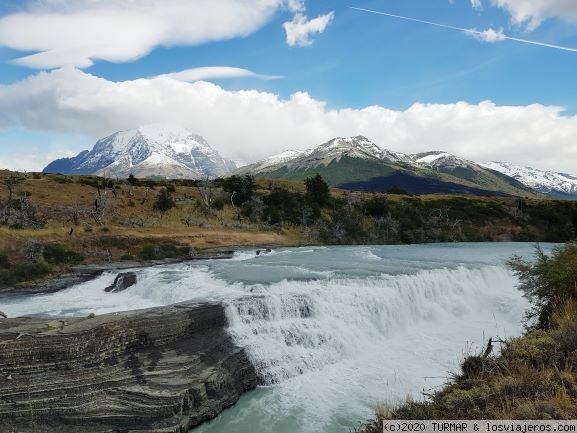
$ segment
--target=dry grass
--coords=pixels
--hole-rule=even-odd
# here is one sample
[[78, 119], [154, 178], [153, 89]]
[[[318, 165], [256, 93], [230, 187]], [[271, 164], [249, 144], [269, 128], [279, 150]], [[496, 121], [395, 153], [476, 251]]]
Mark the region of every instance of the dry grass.
[[[94, 218], [95, 201], [99, 195], [96, 187], [80, 183], [88, 178], [73, 176], [28, 174], [24, 182], [18, 186], [16, 193], [26, 195], [37, 210], [37, 215], [47, 222], [44, 229], [12, 229], [0, 226], [0, 252], [8, 257], [13, 266], [26, 262], [26, 250], [32, 241], [42, 244], [59, 244], [83, 254], [86, 263], [137, 258], [145, 246], [169, 242], [178, 246], [180, 251], [242, 246], [279, 245], [297, 245], [303, 242], [301, 231], [295, 228], [276, 230], [266, 229], [238, 218], [238, 209], [231, 206], [223, 192], [217, 189], [212, 191], [215, 197], [222, 197], [226, 204], [222, 210], [205, 213], [199, 203], [203, 200], [199, 191], [196, 187], [177, 186], [172, 194], [177, 206], [164, 214], [156, 210], [153, 206], [161, 187], [131, 186], [121, 181], [115, 182], [114, 191], [109, 188], [101, 192], [105, 198], [106, 206], [100, 221]], [[0, 199], [6, 199], [8, 192], [0, 188]], [[54, 272], [62, 271], [62, 267], [54, 267]], [[269, 188], [268, 182], [263, 188]]]

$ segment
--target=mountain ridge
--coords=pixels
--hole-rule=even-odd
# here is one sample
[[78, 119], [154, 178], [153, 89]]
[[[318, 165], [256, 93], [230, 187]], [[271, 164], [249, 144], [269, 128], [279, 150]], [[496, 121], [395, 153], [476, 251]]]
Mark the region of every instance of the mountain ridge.
[[432, 190], [441, 193], [469, 192], [476, 195], [501, 193], [505, 195], [542, 195], [566, 199], [577, 199], [577, 176], [525, 167], [506, 162], [479, 163], [439, 150], [410, 154], [392, 151], [379, 146], [364, 136], [338, 137], [307, 150], [288, 150], [237, 169], [233, 162], [222, 157], [200, 136], [185, 128], [169, 125], [153, 124], [112, 134], [97, 141], [92, 150], [84, 150], [75, 157], [59, 159], [49, 164], [43, 172], [127, 177], [131, 174], [137, 177], [200, 179], [249, 174], [260, 177], [294, 180], [301, 180], [320, 171], [332, 186], [370, 191], [381, 191], [403, 184], [414, 193]]
[[416, 194], [425, 193], [469, 193], [477, 195], [535, 195], [533, 190], [528, 188], [516, 180], [499, 172], [483, 167], [479, 164], [442, 151], [433, 151], [410, 155], [381, 148], [362, 135], [348, 138], [337, 137], [315, 148], [303, 151], [287, 151], [282, 154], [274, 156], [235, 170], [233, 174], [250, 174], [261, 177], [271, 177], [281, 179], [298, 180], [318, 172], [333, 186], [368, 191], [382, 191], [394, 187], [400, 187], [400, 181], [408, 191]]

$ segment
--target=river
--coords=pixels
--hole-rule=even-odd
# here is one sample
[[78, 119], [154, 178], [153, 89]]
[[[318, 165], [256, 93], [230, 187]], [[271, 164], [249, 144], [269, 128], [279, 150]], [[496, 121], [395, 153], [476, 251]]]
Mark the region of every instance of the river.
[[[443, 385], [465, 354], [479, 353], [488, 337], [506, 338], [522, 333], [522, 317], [529, 304], [515, 288], [517, 281], [503, 263], [514, 254], [531, 257], [534, 245], [518, 243], [490, 244], [436, 244], [430, 245], [284, 248], [257, 256], [254, 251], [241, 251], [229, 260], [210, 260], [136, 269], [138, 284], [121, 293], [105, 294], [102, 289], [112, 283], [117, 273], [109, 272], [96, 279], [54, 294], [12, 299], [3, 302], [2, 308], [9, 316], [36, 315], [70, 316], [107, 313], [166, 305], [192, 299], [223, 302], [226, 306], [230, 333], [238, 345], [244, 347], [257, 369], [261, 387], [242, 397], [238, 404], [192, 432], [279, 433], [348, 432], [362, 420], [370, 418], [376, 404], [395, 404], [409, 397], [417, 399]], [[552, 245], [541, 245], [547, 251]]]

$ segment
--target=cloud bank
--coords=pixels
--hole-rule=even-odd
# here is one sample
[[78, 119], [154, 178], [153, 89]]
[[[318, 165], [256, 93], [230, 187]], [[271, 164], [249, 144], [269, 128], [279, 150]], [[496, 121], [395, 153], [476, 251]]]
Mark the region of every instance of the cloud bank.
[[303, 0], [84, 0], [40, 0], [26, 3], [23, 11], [0, 18], [0, 46], [34, 53], [13, 60], [15, 64], [38, 69], [50, 69], [65, 66], [88, 67], [98, 60], [113, 62], [130, 62], [145, 56], [158, 46], [195, 45], [250, 35], [269, 21], [278, 10], [287, 10], [296, 15], [290, 30], [291, 38], [298, 45], [310, 44], [310, 34], [321, 33], [330, 21], [325, 15], [308, 22], [303, 13], [305, 9]]
[[476, 105], [463, 102], [451, 104], [415, 104], [403, 112], [376, 106], [361, 108], [329, 109], [323, 101], [316, 100], [306, 93], [297, 92], [285, 100], [274, 94], [252, 90], [228, 91], [214, 84], [202, 81], [188, 83], [165, 76], [121, 82], [114, 82], [93, 76], [72, 67], [50, 72], [43, 72], [13, 84], [0, 86], [0, 129], [20, 127], [33, 130], [86, 135], [95, 139], [117, 131], [157, 122], [179, 123], [201, 134], [224, 155], [247, 162], [289, 149], [310, 148], [337, 136], [365, 135], [381, 146], [403, 152], [416, 152], [440, 149], [479, 161], [504, 160], [549, 169], [573, 172], [577, 158], [577, 116], [566, 116], [561, 108], [536, 104], [528, 106], [498, 106], [488, 100]]

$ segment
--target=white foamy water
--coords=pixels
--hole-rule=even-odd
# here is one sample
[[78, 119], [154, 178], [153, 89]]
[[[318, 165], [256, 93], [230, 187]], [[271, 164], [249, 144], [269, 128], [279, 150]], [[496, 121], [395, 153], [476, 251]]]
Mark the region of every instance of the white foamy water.
[[37, 314], [60, 315], [87, 315], [164, 305], [192, 299], [224, 302], [229, 320], [229, 331], [238, 345], [244, 347], [257, 369], [262, 387], [243, 397], [236, 406], [193, 432], [347, 432], [361, 420], [369, 418], [375, 405], [384, 402], [396, 402], [410, 396], [419, 398], [421, 392], [439, 386], [458, 365], [464, 354], [479, 351], [489, 336], [505, 338], [522, 332], [521, 320], [527, 304], [515, 287], [517, 281], [503, 264], [513, 254], [532, 255], [532, 246], [525, 244], [450, 244], [441, 245], [366, 247], [327, 247], [284, 249], [256, 257], [253, 251], [240, 253], [234, 259], [137, 269], [138, 284], [119, 294], [106, 294], [102, 290], [114, 280], [116, 273], [108, 273], [94, 280], [55, 294], [0, 301], [0, 309], [10, 316]]

